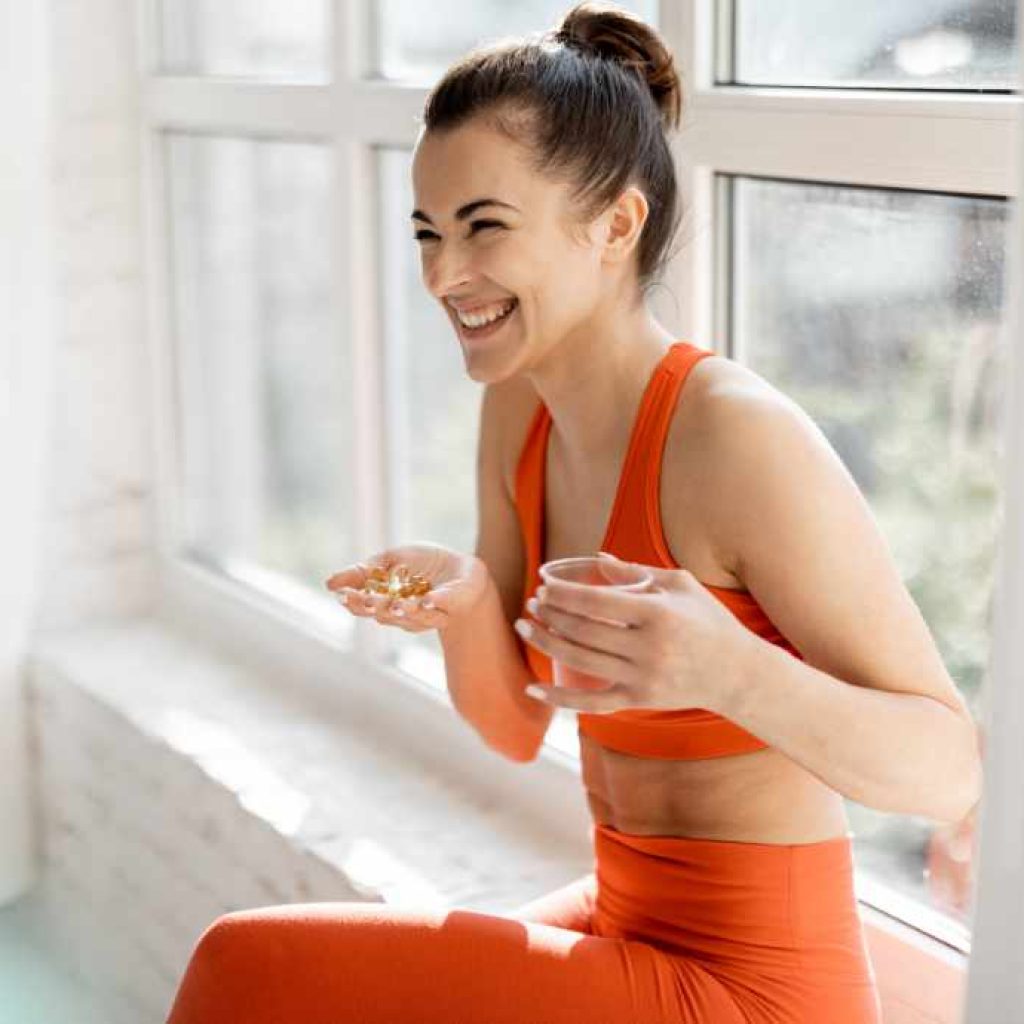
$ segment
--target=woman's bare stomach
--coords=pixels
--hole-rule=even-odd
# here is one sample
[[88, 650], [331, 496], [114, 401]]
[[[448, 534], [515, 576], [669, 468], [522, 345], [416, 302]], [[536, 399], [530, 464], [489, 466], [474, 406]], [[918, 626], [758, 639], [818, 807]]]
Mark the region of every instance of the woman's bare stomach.
[[627, 833], [780, 844], [816, 842], [846, 835], [850, 829], [842, 796], [781, 753], [771, 747], [751, 753], [698, 760], [674, 760], [637, 757], [607, 749], [583, 734], [579, 735], [582, 776], [593, 821]]

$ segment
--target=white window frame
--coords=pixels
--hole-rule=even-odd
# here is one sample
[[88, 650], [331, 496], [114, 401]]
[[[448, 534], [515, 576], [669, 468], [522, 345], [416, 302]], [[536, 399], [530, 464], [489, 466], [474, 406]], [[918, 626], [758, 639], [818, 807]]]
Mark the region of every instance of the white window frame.
[[[323, 692], [378, 705], [385, 693], [387, 722], [400, 739], [468, 774], [493, 778], [495, 755], [470, 741], [443, 694], [443, 666], [426, 665], [423, 680], [382, 662], [389, 642], [375, 623], [349, 620], [334, 607], [276, 579], [228, 578], [183, 556], [182, 546], [178, 368], [175, 347], [162, 131], [322, 141], [334, 151], [335, 183], [330, 227], [337, 343], [349, 347], [354, 422], [352, 520], [357, 551], [368, 552], [387, 545], [385, 455], [387, 412], [373, 397], [382, 393], [374, 146], [413, 146], [427, 87], [366, 79], [367, 0], [330, 0], [332, 76], [328, 84], [293, 84], [162, 74], [156, 50], [159, 0], [138, 0], [142, 152], [149, 318], [157, 440], [158, 538], [163, 614], [259, 663], [275, 662]], [[842, 184], [1017, 197], [1020, 177], [1013, 160], [1020, 96], [716, 85], [715, 69], [731, 6], [709, 0], [660, 0], [659, 28], [677, 56], [685, 100], [683, 130], [673, 143], [690, 242], [677, 255], [654, 302], [656, 312], [675, 334], [742, 360], [725, 338], [725, 298], [715, 288], [727, 246], [716, 212], [716, 175], [723, 172]], [[987, 799], [1001, 815], [981, 815], [982, 846], [976, 926], [986, 986], [972, 986], [972, 1021], [996, 1020], [980, 1009], [997, 989], [990, 974], [1007, 949], [1024, 949], [1001, 938], [1013, 930], [1022, 938], [1022, 885], [997, 855], [1024, 833], [1022, 798], [1011, 780], [1024, 775], [1023, 745], [1012, 741], [1024, 733], [1021, 687], [1011, 687], [1012, 669], [1024, 662], [1024, 649], [1008, 628], [1024, 608], [1024, 544], [1010, 531], [1002, 562], [1001, 625], [995, 637], [993, 723], [988, 729]], [[873, 908], [862, 903], [866, 923], [907, 955], [919, 987], [899, 997], [938, 1021], [958, 1019], [947, 997], [951, 970], [965, 976], [968, 951], [904, 923], [906, 912], [876, 886]], [[517, 794], [554, 822], [553, 804], [568, 805], [578, 782], [579, 762], [564, 739], [549, 743], [537, 765], [518, 769]], [[1007, 462], [1008, 524], [1024, 522], [1024, 460], [1018, 449]], [[1019, 300], [1021, 269], [1018, 259], [1010, 293]], [[1016, 921], [999, 915], [1012, 905]], [[1005, 902], [1008, 884], [1018, 899]]]

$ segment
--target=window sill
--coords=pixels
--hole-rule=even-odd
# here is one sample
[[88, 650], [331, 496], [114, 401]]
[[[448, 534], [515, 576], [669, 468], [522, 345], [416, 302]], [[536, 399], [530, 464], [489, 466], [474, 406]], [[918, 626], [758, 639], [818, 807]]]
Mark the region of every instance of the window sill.
[[[38, 677], [68, 683], [128, 721], [146, 740], [187, 760], [298, 848], [338, 864], [354, 888], [371, 899], [494, 910], [509, 909], [590, 870], [591, 858], [586, 826], [575, 833], [562, 821], [554, 831], [513, 788], [528, 777], [560, 771], [549, 758], [525, 765], [506, 761], [487, 749], [460, 719], [444, 755], [431, 756], [429, 715], [417, 715], [417, 744], [406, 743], [404, 730], [386, 728], [346, 684], [353, 667], [339, 664], [336, 693], [316, 696], [278, 672], [256, 672], [168, 621], [148, 617], [51, 636], [32, 653], [32, 671]], [[381, 864], [343, 859], [357, 838], [381, 856]], [[407, 701], [423, 701], [417, 693], [394, 700], [390, 716], [408, 715]], [[585, 803], [578, 794], [577, 818], [587, 822]], [[392, 863], [394, 878], [381, 876], [383, 860]]]

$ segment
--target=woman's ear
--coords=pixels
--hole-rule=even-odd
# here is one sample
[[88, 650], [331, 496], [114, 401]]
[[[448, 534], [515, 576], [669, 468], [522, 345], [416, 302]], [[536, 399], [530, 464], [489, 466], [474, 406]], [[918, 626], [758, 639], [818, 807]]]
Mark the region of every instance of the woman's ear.
[[617, 262], [627, 259], [637, 245], [649, 212], [649, 205], [642, 191], [635, 186], [629, 186], [622, 193], [609, 210], [608, 223], [604, 245], [605, 258]]

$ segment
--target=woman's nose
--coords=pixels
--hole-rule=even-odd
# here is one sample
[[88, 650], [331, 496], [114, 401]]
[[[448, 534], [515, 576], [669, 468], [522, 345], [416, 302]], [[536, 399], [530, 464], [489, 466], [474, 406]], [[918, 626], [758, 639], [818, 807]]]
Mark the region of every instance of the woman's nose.
[[444, 251], [433, 255], [425, 271], [425, 279], [427, 287], [436, 298], [440, 299], [473, 279], [466, 252], [455, 246], [450, 246]]

